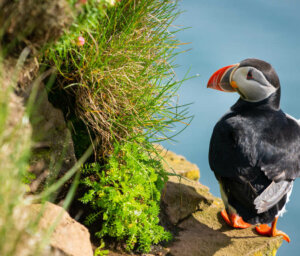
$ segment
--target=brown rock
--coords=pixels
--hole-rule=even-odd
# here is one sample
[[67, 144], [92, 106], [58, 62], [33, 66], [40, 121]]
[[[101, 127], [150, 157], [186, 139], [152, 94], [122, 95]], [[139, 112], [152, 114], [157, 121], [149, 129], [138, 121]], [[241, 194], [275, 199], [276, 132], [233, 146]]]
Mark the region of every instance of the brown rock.
[[[37, 74], [39, 67], [36, 57], [31, 57], [32, 51], [27, 47], [22, 51], [23, 56], [22, 61], [12, 58], [4, 59], [3, 88], [7, 88], [11, 85], [15, 93], [11, 93], [9, 103], [8, 134], [17, 126], [22, 124], [22, 129], [19, 129], [22, 134], [28, 133], [32, 133], [32, 147], [33, 151], [31, 155], [29, 171], [35, 174], [36, 178], [30, 185], [32, 193], [42, 189], [43, 186], [48, 178], [56, 179], [64, 175], [68, 170], [72, 168], [76, 161], [73, 142], [71, 137], [71, 133], [67, 127], [62, 111], [56, 108], [49, 102], [46, 90], [43, 83], [43, 79], [51, 74], [53, 70], [48, 70], [37, 78]], [[37, 94], [34, 103], [34, 107], [30, 114], [30, 121], [25, 113], [25, 107], [34, 84], [37, 90]], [[69, 189], [64, 189], [58, 199], [62, 199], [65, 195], [63, 192]], [[52, 172], [49, 171], [49, 166], [52, 166]], [[19, 65], [18, 62], [24, 62], [23, 65]], [[18, 138], [17, 133], [14, 137]]]
[[14, 39], [14, 44], [20, 47], [8, 48], [15, 54], [17, 54], [19, 50], [24, 48], [24, 43], [31, 46], [38, 47], [53, 40], [57, 39], [72, 22], [72, 11], [70, 10], [70, 6], [66, 0], [21, 0], [17, 1], [5, 0], [0, 0], [0, 27], [4, 29], [2, 38], [3, 44], [12, 45], [11, 43]]
[[169, 219], [173, 225], [177, 225], [179, 222], [198, 210], [202, 210], [209, 206], [213, 202], [213, 198], [208, 192], [208, 188], [197, 182], [192, 181], [174, 176], [170, 176], [168, 181], [162, 193], [161, 201], [164, 205], [164, 207]]
[[[33, 142], [34, 140], [33, 151], [31, 162], [30, 171], [34, 173], [37, 178], [31, 185], [31, 191], [36, 192], [43, 184], [50, 175], [54, 179], [63, 175], [70, 169], [72, 168], [76, 161], [73, 142], [71, 137], [71, 133], [67, 127], [62, 111], [56, 108], [48, 101], [48, 97], [43, 85], [41, 84], [37, 95], [36, 102], [37, 107], [32, 114], [31, 121], [33, 132]], [[52, 173], [49, 172], [49, 168], [52, 164]], [[61, 195], [62, 199], [65, 195]]]
[[93, 256], [93, 252], [92, 247], [90, 240], [90, 235], [86, 227], [85, 227], [70, 217], [68, 213], [64, 209], [59, 206], [55, 205], [51, 203], [46, 203], [45, 208], [40, 204], [35, 204], [27, 206], [26, 212], [27, 211], [34, 216], [38, 216], [39, 213], [43, 213], [38, 225], [40, 232], [50, 231], [48, 230], [53, 226], [55, 227], [54, 231], [51, 236], [50, 240], [51, 252], [48, 256], [60, 255], [75, 256]]

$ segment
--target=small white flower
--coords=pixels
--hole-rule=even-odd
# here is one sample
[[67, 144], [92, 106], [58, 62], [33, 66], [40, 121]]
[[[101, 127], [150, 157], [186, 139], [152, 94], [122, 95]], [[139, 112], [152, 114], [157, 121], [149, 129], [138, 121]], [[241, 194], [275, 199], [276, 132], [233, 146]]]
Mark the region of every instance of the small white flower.
[[107, 3], [112, 6], [115, 5], [116, 1], [117, 0], [105, 0], [106, 2]]
[[141, 214], [141, 211], [139, 211], [135, 210], [134, 213], [137, 217], [138, 216]]

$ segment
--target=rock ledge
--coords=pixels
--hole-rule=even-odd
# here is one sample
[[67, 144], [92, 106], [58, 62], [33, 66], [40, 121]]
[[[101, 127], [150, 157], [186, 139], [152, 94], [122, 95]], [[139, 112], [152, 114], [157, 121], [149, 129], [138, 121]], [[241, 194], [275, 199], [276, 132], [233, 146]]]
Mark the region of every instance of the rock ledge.
[[[170, 176], [163, 191], [161, 200], [162, 208], [161, 220], [162, 224], [173, 230], [177, 230], [176, 234], [172, 242], [165, 248], [157, 253], [144, 254], [143, 256], [164, 256], [162, 255], [171, 256], [242, 256], [275, 256], [278, 249], [282, 242], [282, 237], [276, 237], [270, 238], [257, 235], [253, 227], [241, 230], [233, 229], [226, 224], [220, 215], [220, 211], [224, 208], [223, 201], [219, 198], [215, 197], [209, 192], [209, 188], [197, 181], [186, 178], [188, 173], [192, 170], [194, 174], [192, 178], [200, 177], [199, 168], [184, 158], [162, 148], [162, 155], [166, 161], [165, 166], [169, 166], [175, 173], [186, 177]], [[110, 251], [109, 256], [115, 256], [130, 255]]]
[[272, 238], [259, 236], [255, 233], [254, 226], [243, 230], [230, 228], [223, 220], [220, 215], [220, 212], [224, 207], [221, 199], [214, 197], [209, 193], [209, 189], [198, 182], [191, 181], [184, 179], [179, 180], [177, 177], [170, 177], [168, 182], [164, 190], [164, 196], [162, 200], [165, 205], [165, 211], [171, 222], [180, 229], [179, 234], [169, 246], [170, 251], [168, 255], [179, 256], [190, 256], [213, 255], [217, 256], [230, 255], [256, 256], [271, 255], [275, 255], [282, 242], [282, 237], [274, 237]]

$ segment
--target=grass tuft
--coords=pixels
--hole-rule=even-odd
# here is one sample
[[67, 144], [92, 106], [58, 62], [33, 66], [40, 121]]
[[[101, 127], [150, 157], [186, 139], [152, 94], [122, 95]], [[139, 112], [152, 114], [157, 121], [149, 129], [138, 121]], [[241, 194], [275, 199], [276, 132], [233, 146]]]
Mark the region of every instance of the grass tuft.
[[[185, 111], [179, 109], [174, 102], [174, 97], [180, 84], [176, 79], [171, 62], [175, 56], [174, 51], [180, 44], [169, 29], [176, 16], [176, 1], [158, 0], [129, 0], [114, 3], [116, 5], [105, 8], [96, 1], [89, 1], [81, 7], [77, 22], [54, 46], [47, 50], [46, 59], [47, 64], [55, 65], [58, 71], [57, 79], [59, 88], [65, 90], [75, 103], [75, 116], [85, 123], [100, 145], [97, 149], [98, 156], [106, 155], [113, 150], [114, 141], [136, 140], [140, 136], [155, 140], [167, 139], [165, 133], [169, 130], [174, 122], [185, 120]], [[78, 37], [84, 38], [84, 45], [78, 45]]]

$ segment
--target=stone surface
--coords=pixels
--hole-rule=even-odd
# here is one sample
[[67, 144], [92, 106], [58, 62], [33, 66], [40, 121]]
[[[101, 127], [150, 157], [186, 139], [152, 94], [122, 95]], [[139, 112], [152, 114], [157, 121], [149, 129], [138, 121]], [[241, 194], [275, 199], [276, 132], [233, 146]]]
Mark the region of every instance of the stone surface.
[[[169, 180], [166, 184], [164, 189], [162, 192], [161, 200], [164, 205], [165, 211], [167, 215], [169, 220], [173, 225], [177, 225], [179, 222], [198, 210], [202, 210], [211, 205], [214, 199], [208, 192], [209, 190], [208, 188], [198, 182], [188, 181], [182, 177], [181, 179], [175, 176], [170, 176]], [[189, 186], [185, 184], [188, 182]]]
[[24, 45], [29, 45], [32, 47], [39, 47], [46, 43], [48, 43], [58, 38], [71, 23], [72, 21], [72, 11], [70, 10], [70, 6], [66, 0], [20, 0], [16, 1], [6, 0], [0, 0], [0, 28], [6, 28], [2, 31], [3, 35], [1, 39], [3, 41], [3, 45], [8, 44], [12, 46], [11, 42], [14, 41], [14, 44], [20, 47], [8, 47], [15, 55], [24, 48]]
[[200, 171], [197, 165], [190, 162], [186, 160], [186, 158], [180, 155], [178, 155], [172, 152], [165, 149], [161, 146], [160, 145], [156, 145], [157, 148], [160, 153], [160, 154], [164, 160], [163, 165], [166, 171], [172, 173], [172, 172], [180, 175], [187, 178], [198, 181], [200, 177]]
[[[38, 178], [31, 185], [31, 191], [36, 192], [45, 182], [49, 175], [49, 166], [52, 165], [51, 172], [51, 177], [54, 181], [56, 176], [60, 177], [73, 166], [76, 161], [73, 145], [70, 133], [66, 126], [62, 112], [51, 105], [48, 100], [46, 91], [43, 82], [47, 78], [53, 73], [53, 70], [40, 69], [38, 60], [39, 50], [43, 45], [59, 38], [65, 30], [72, 22], [72, 11], [69, 4], [66, 0], [47, 0], [43, 1], [35, 0], [22, 0], [18, 1], [0, 0], [0, 27], [4, 28], [2, 32], [3, 36], [3, 46], [8, 45], [5, 57], [3, 61], [3, 87], [11, 86], [14, 93], [11, 94], [10, 107], [12, 110], [10, 114], [10, 122], [12, 127], [15, 127], [17, 123], [22, 123], [27, 122], [23, 132], [32, 131], [34, 143], [30, 169]], [[25, 107], [28, 102], [29, 95], [37, 88], [37, 96], [34, 102], [33, 107], [34, 113], [30, 112], [30, 124], [25, 112]], [[10, 43], [14, 40], [14, 44]]]
[[[16, 127], [22, 123], [23, 133], [31, 132], [31, 127], [28, 118], [25, 117], [25, 109], [24, 104], [22, 98], [13, 93], [10, 93], [9, 98], [10, 96], [8, 109], [9, 113], [8, 120], [8, 125], [9, 129], [7, 132], [8, 134], [12, 132]], [[3, 91], [10, 87], [14, 90], [14, 85], [19, 81], [18, 77], [21, 72], [17, 73], [17, 60], [15, 59], [4, 60], [2, 67], [4, 71], [0, 74], [4, 77], [1, 80], [1, 86]]]
[[[182, 179], [180, 180], [176, 177], [170, 177], [163, 193], [163, 201], [165, 205], [165, 211], [171, 222], [175, 224], [180, 230], [178, 235], [169, 246], [170, 251], [168, 255], [179, 256], [220, 255], [275, 255], [277, 250], [283, 241], [281, 237], [268, 238], [260, 236], [255, 233], [254, 226], [246, 229], [233, 229], [226, 224], [220, 216], [220, 212], [224, 207], [221, 200], [211, 195], [206, 187], [197, 182]], [[181, 206], [186, 209], [180, 209]]]
[[[29, 171], [35, 174], [36, 178], [30, 185], [31, 192], [36, 192], [42, 188], [46, 181], [50, 178], [56, 179], [63, 175], [75, 164], [76, 160], [73, 143], [69, 129], [67, 127], [62, 111], [54, 107], [48, 100], [47, 92], [43, 83], [43, 79], [50, 75], [52, 71], [48, 70], [37, 77], [39, 67], [36, 57], [30, 57], [31, 51], [28, 47], [23, 50], [23, 59], [24, 65], [20, 66], [18, 72], [18, 60], [13, 58], [4, 59], [3, 86], [5, 88], [11, 86], [15, 93], [10, 93], [9, 109], [10, 113], [8, 126], [12, 129], [21, 123], [23, 126], [22, 133], [32, 133], [32, 151]], [[25, 106], [28, 100], [31, 91], [37, 89], [36, 97], [34, 103], [34, 107], [31, 113], [29, 121], [25, 113]], [[61, 193], [59, 199], [63, 199], [65, 194]], [[51, 174], [49, 171], [51, 165]], [[35, 85], [35, 89], [31, 88]]]
[[[33, 151], [31, 162], [30, 171], [34, 173], [37, 178], [31, 185], [31, 191], [35, 192], [40, 189], [48, 177], [55, 179], [65, 174], [68, 170], [72, 168], [76, 161], [73, 142], [71, 137], [71, 133], [67, 127], [62, 111], [56, 108], [48, 101], [48, 97], [43, 85], [44, 84], [40, 84], [35, 103], [38, 107], [35, 108], [30, 120], [33, 131], [33, 142], [34, 140]], [[51, 173], [49, 171], [50, 166], [52, 166]], [[63, 198], [65, 195], [59, 195]]]
[[69, 216], [69, 215], [64, 209], [59, 206], [47, 202], [44, 209], [42, 205], [38, 204], [29, 205], [25, 210], [31, 215], [36, 216], [42, 212], [42, 216], [39, 221], [38, 227], [40, 232], [49, 231], [52, 227], [56, 227], [50, 237], [50, 244], [51, 248], [50, 253], [44, 254], [50, 256], [60, 256], [64, 255], [69, 256], [93, 256], [93, 252], [92, 247], [90, 240], [90, 235], [86, 227], [77, 222]]

